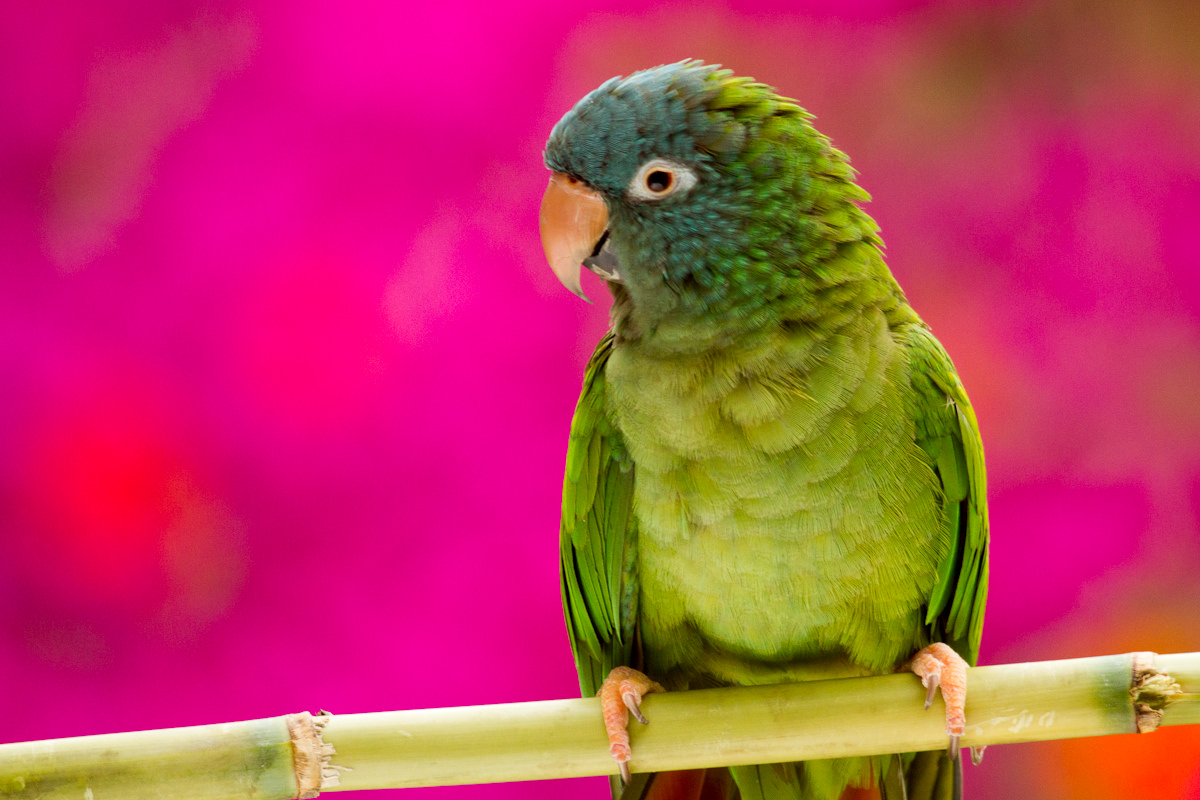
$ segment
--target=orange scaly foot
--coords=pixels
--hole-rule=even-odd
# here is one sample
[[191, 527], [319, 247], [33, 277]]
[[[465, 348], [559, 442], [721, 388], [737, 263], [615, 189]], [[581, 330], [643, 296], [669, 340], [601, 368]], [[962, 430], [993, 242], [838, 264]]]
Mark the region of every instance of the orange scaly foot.
[[628, 783], [631, 776], [628, 764], [631, 756], [627, 727], [630, 712], [642, 725], [648, 722], [640, 710], [640, 702], [646, 693], [665, 691], [663, 687], [640, 672], [628, 667], [617, 667], [611, 671], [598, 692], [606, 730], [610, 745], [610, 754], [618, 764], [623, 782]]
[[929, 708], [937, 691], [940, 686], [946, 710], [946, 729], [950, 740], [949, 753], [952, 758], [958, 756], [960, 739], [965, 734], [965, 705], [967, 677], [967, 663], [950, 647], [942, 643], [935, 643], [917, 652], [910, 663], [910, 670], [920, 678], [927, 690], [925, 709]]

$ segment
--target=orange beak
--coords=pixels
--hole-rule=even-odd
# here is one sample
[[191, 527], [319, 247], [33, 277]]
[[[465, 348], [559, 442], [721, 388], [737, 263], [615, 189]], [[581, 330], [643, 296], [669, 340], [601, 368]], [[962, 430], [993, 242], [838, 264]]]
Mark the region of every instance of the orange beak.
[[608, 215], [604, 201], [599, 193], [565, 174], [555, 172], [551, 177], [541, 204], [539, 223], [541, 237], [546, 257], [553, 271], [565, 286], [583, 299], [588, 300], [581, 287], [580, 272], [584, 260], [590, 257], [607, 227]]

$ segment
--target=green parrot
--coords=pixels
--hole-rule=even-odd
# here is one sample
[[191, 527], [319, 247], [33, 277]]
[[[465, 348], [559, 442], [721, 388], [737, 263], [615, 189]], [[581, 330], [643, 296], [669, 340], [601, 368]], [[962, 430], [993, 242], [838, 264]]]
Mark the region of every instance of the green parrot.
[[[548, 260], [563, 283], [579, 295], [581, 265], [604, 277], [613, 295], [610, 329], [591, 356], [571, 428], [561, 515], [561, 579], [567, 626], [584, 694], [600, 694], [612, 753], [623, 779], [612, 781], [614, 796], [826, 800], [879, 793], [887, 800], [960, 797], [966, 665], [977, 658], [986, 599], [988, 535], [983, 454], [976, 418], [949, 356], [909, 304], [884, 262], [877, 227], [858, 204], [869, 199], [844, 156], [810, 125], [810, 114], [769, 87], [701, 62], [687, 61], [608, 80], [556, 123], [544, 151], [552, 174], [541, 209], [541, 233]], [[926, 708], [941, 684], [950, 746], [942, 751], [630, 776], [627, 722], [647, 691], [774, 683], [886, 673], [913, 670], [928, 688]]]

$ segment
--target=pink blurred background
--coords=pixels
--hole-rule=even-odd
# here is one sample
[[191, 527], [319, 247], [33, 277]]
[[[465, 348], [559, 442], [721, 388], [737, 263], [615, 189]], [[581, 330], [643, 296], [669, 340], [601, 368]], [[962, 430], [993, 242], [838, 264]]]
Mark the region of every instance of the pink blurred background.
[[[983, 663], [1035, 660], [1137, 650], [1200, 651], [1200, 246], [1200, 7], [1188, 0], [1007, 2], [874, 1], [764, 5], [443, 4], [437, 11], [329, 2], [62, 2], [0, 6], [0, 671], [7, 741], [218, 722], [324, 708], [352, 712], [572, 697], [577, 691], [557, 589], [557, 511], [567, 430], [585, 359], [606, 325], [605, 305], [586, 306], [560, 287], [541, 259], [535, 212], [546, 178], [539, 151], [552, 124], [577, 98], [611, 75], [692, 56], [723, 63], [798, 98], [861, 172], [898, 278], [954, 357], [980, 414], [990, 468], [994, 563]], [[1137, 736], [997, 748], [966, 775], [971, 798], [1200, 798], [1200, 732], [1178, 728]], [[605, 798], [605, 781], [591, 780], [405, 791], [410, 798]]]

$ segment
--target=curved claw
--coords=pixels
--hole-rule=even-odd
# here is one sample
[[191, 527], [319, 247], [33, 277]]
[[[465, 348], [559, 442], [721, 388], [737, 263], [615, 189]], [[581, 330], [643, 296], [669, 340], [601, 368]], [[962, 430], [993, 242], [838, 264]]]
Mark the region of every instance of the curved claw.
[[940, 670], [930, 672], [930, 673], [922, 677], [922, 684], [927, 688], [926, 697], [924, 703], [924, 709], [927, 710], [931, 707], [940, 683]]
[[949, 754], [953, 758], [959, 755], [961, 737], [965, 734], [965, 706], [967, 675], [967, 663], [950, 647], [942, 643], [935, 643], [919, 651], [911, 661], [910, 668], [921, 680], [926, 689], [925, 709], [929, 709], [936, 693], [940, 688], [946, 709], [946, 729], [949, 740]]
[[637, 690], [628, 685], [629, 681], [624, 681], [621, 695], [622, 701], [630, 713], [642, 724], [648, 724], [648, 721], [640, 709], [640, 704], [641, 696]]
[[610, 746], [610, 754], [617, 763], [623, 782], [628, 783], [631, 777], [629, 763], [631, 752], [627, 727], [630, 713], [643, 724], [649, 723], [639, 707], [644, 694], [657, 691], [664, 691], [663, 687], [640, 672], [627, 667], [617, 667], [611, 671], [603, 683], [598, 693]]

